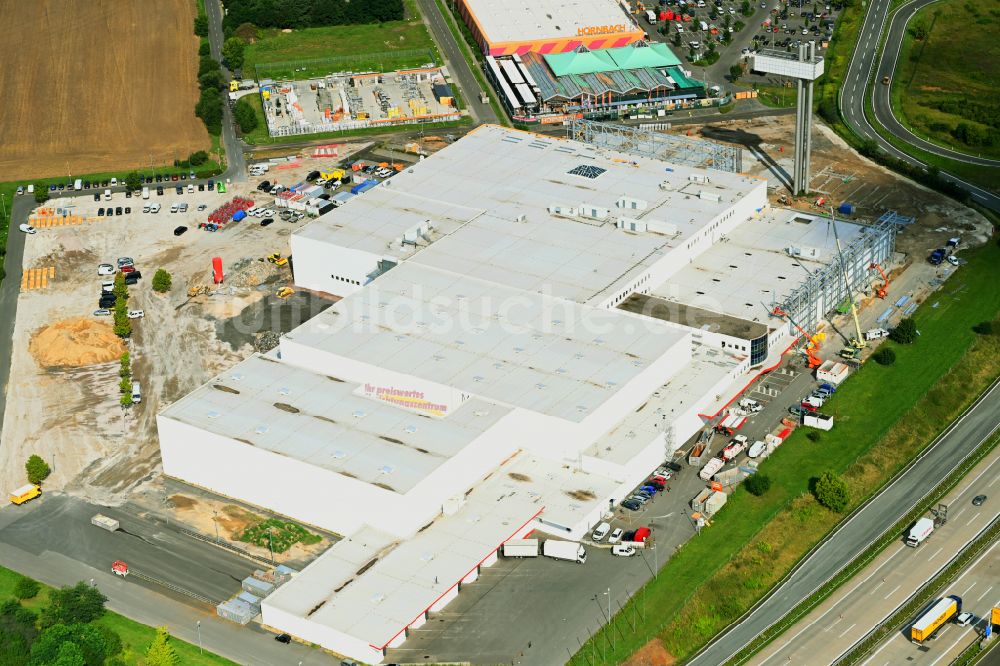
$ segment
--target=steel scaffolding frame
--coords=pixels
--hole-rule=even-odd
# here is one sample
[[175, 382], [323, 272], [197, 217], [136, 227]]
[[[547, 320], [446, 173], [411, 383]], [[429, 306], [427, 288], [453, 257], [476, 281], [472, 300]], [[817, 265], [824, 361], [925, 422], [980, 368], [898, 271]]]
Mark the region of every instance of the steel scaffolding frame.
[[652, 130], [573, 118], [567, 126], [568, 137], [600, 147], [679, 164], [736, 173], [742, 172], [742, 148], [687, 137], [660, 133]]
[[[806, 330], [815, 331], [819, 322], [835, 310], [848, 296], [840, 256], [835, 256], [831, 262], [814, 272], [779, 305], [782, 310], [791, 314]], [[860, 292], [870, 281], [869, 266], [874, 263], [888, 265], [895, 251], [897, 225], [888, 220], [880, 220], [870, 225], [865, 225], [863, 230], [842, 250], [852, 294]]]

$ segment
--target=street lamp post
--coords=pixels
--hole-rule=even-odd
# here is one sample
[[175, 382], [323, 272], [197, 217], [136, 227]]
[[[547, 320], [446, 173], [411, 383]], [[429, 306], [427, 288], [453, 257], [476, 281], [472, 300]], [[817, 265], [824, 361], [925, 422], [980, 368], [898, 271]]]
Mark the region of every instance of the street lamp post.
[[201, 622], [199, 619], [196, 623], [198, 633], [199, 647], [200, 653], [203, 653], [203, 649], [201, 635], [200, 626], [201, 628]]
[[272, 538], [271, 529], [272, 528], [268, 527], [268, 544], [271, 562], [272, 566], [274, 563], [273, 551], [272, 544]]
[[219, 542], [218, 522], [217, 521], [218, 511], [214, 509], [213, 510], [213, 520], [215, 525], [216, 541]]

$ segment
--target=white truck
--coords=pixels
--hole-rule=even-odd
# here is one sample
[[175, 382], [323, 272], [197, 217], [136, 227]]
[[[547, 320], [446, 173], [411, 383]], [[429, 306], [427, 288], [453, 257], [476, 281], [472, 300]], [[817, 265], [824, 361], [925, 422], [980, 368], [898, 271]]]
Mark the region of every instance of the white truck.
[[886, 329], [882, 328], [873, 328], [865, 332], [864, 336], [866, 341], [870, 341], [888, 337], [889, 333]]
[[144, 186], [142, 189], [142, 197], [144, 200], [148, 200], [150, 198], [149, 187]]
[[721, 456], [724, 461], [729, 461], [736, 457], [740, 453], [744, 451], [748, 445], [748, 438], [743, 435], [736, 435], [726, 447], [721, 451]]
[[700, 478], [706, 481], [710, 480], [724, 465], [724, 461], [720, 458], [716, 457], [711, 459], [702, 469], [699, 474]]
[[91, 518], [91, 523], [94, 525], [111, 532], [115, 532], [119, 527], [119, 521], [101, 514], [96, 514]]
[[646, 14], [647, 22], [652, 25], [657, 23], [657, 13], [652, 10], [646, 10]]
[[584, 546], [576, 542], [560, 541], [548, 539], [543, 542], [543, 555], [555, 559], [576, 562], [582, 564], [586, 562], [587, 554]]
[[503, 544], [503, 556], [516, 558], [531, 557], [537, 557], [539, 553], [538, 543], [538, 539], [516, 539], [508, 541]]
[[934, 530], [934, 521], [930, 518], [924, 517], [917, 520], [913, 527], [909, 531], [905, 539], [905, 544], [910, 547], [917, 547], [923, 543], [931, 534]]
[[763, 409], [763, 405], [757, 401], [750, 398], [742, 398], [738, 404], [740, 409], [747, 414], [760, 413]]

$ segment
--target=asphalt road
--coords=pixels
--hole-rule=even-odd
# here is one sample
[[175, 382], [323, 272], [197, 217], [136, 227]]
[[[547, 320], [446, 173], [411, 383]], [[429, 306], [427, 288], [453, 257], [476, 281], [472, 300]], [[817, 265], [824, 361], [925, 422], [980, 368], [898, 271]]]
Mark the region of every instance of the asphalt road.
[[962, 610], [972, 612], [976, 619], [970, 626], [963, 627], [951, 622], [947, 623], [922, 645], [917, 645], [909, 640], [910, 622], [900, 631], [890, 634], [863, 664], [867, 666], [891, 666], [895, 664], [908, 664], [932, 666], [939, 663], [950, 664], [965, 649], [980, 637], [990, 617], [991, 608], [1000, 604], [1000, 542], [994, 542], [990, 548], [973, 562], [955, 581], [942, 592], [940, 596], [957, 595], [963, 600]]
[[11, 204], [10, 227], [3, 264], [5, 276], [0, 284], [0, 431], [2, 431], [6, 406], [6, 398], [12, 350], [12, 343], [18, 298], [22, 277], [22, 267], [26, 235], [18, 230], [19, 225], [26, 221], [35, 204], [33, 196], [15, 196]]
[[[885, 153], [914, 165], [927, 168], [925, 163], [899, 150], [876, 131], [865, 115], [866, 93], [870, 84], [873, 88], [872, 107], [879, 122], [892, 134], [904, 142], [911, 143], [912, 132], [900, 131], [900, 126], [890, 111], [886, 112], [888, 87], [881, 84], [882, 77], [895, 71], [899, 50], [904, 34], [906, 21], [916, 9], [935, 0], [916, 0], [900, 8], [890, 26], [885, 44], [895, 46], [886, 48], [876, 64], [876, 56], [881, 35], [889, 13], [890, 0], [872, 0], [863, 19], [856, 46], [837, 100], [846, 123], [858, 136], [875, 141]], [[995, 211], [1000, 211], [1000, 196], [948, 173], [942, 171], [940, 176], [968, 191], [973, 200]], [[959, 154], [929, 144], [932, 152], [949, 157]], [[975, 164], [978, 159], [959, 155], [953, 159]], [[872, 79], [873, 71], [878, 72], [878, 78]], [[879, 112], [879, 98], [883, 108]]]
[[922, 499], [925, 494], [951, 472], [959, 462], [1000, 426], [1000, 383], [995, 385], [946, 430], [942, 436], [898, 478], [848, 520], [801, 564], [792, 575], [744, 619], [715, 640], [688, 663], [708, 666], [722, 663], [788, 612], [839, 571]]
[[479, 98], [479, 92], [494, 93], [490, 91], [483, 91], [470, 68], [459, 46], [456, 42], [435, 0], [417, 0], [417, 3], [435, 41], [438, 45], [452, 78], [453, 82], [457, 82], [463, 94], [463, 98], [473, 118], [479, 123], [499, 123], [498, 119], [489, 103], [482, 103]]
[[[246, 182], [247, 176], [243, 152], [243, 145], [237, 137], [231, 109], [228, 103], [224, 104], [224, 113], [222, 125], [222, 140], [228, 163], [228, 168], [220, 177], [239, 182]], [[222, 63], [221, 47], [223, 43], [222, 20], [222, 7], [219, 0], [204, 0], [209, 23], [209, 40], [212, 57]], [[227, 74], [228, 80], [233, 77], [223, 65], [223, 69]]]
[[[833, 663], [911, 598], [924, 583], [935, 576], [1000, 514], [1000, 496], [991, 498], [983, 507], [974, 507], [970, 501], [978, 494], [1000, 494], [1000, 449], [978, 464], [942, 502], [948, 506], [948, 521], [940, 527], [918, 548], [906, 547], [901, 537], [845, 584], [832, 596], [790, 628], [787, 633], [756, 656], [748, 663], [758, 666], [788, 663], [807, 663], [810, 659], [822, 663]], [[984, 608], [975, 608], [974, 599], [968, 599], [970, 610], [981, 613]], [[902, 655], [892, 663], [904, 663], [908, 659]], [[953, 591], [966, 589], [953, 586]]]

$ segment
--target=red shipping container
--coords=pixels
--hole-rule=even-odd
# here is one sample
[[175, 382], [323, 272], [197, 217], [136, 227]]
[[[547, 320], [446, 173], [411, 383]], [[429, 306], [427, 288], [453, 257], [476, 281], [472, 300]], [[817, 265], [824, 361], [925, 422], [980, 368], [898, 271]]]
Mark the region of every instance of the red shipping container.
[[675, 16], [674, 12], [672, 11], [667, 11], [665, 12], [666, 18], [663, 20], [670, 21], [674, 20]]
[[669, 14], [669, 12], [665, 11], [661, 11], [659, 15], [659, 19], [661, 22], [666, 21], [670, 19]]
[[224, 279], [223, 266], [221, 257], [215, 257], [212, 259], [213, 269], [213, 276], [215, 284], [222, 283]]
[[641, 527], [636, 530], [635, 535], [633, 539], [636, 542], [643, 542], [651, 535], [651, 530], [647, 527]]

